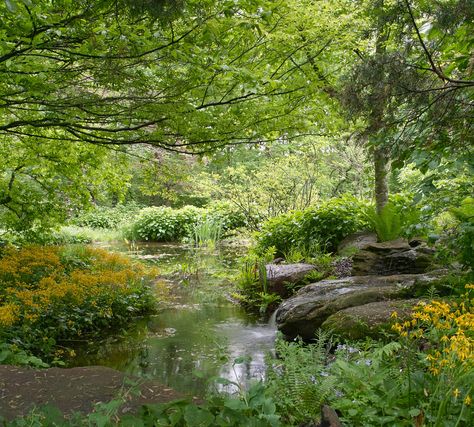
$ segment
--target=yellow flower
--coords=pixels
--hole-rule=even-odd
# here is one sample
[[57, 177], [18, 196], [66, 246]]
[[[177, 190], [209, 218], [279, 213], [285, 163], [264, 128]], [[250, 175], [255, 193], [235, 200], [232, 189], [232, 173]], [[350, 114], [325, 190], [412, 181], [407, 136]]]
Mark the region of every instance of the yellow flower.
[[467, 406], [470, 406], [472, 402], [472, 400], [470, 396], [468, 394], [465, 398], [463, 403]]
[[17, 320], [17, 314], [20, 308], [16, 305], [11, 303], [9, 303], [2, 306], [0, 306], [0, 326], [10, 326], [14, 324]]
[[397, 312], [395, 311], [393, 312], [392, 312], [390, 317], [393, 318], [397, 318], [398, 316]]
[[458, 398], [460, 394], [460, 392], [458, 388], [457, 387], [454, 391], [453, 389], [453, 396], [456, 398]]

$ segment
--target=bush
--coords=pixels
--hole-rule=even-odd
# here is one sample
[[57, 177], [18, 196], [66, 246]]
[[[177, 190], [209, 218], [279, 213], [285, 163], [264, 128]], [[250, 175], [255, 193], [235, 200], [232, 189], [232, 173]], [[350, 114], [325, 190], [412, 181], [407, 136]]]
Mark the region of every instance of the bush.
[[460, 258], [463, 265], [470, 270], [471, 276], [474, 276], [474, 198], [468, 197], [462, 202], [460, 207], [451, 209], [450, 211], [459, 222], [456, 236], [454, 240], [460, 254]]
[[114, 207], [100, 206], [96, 206], [92, 210], [80, 213], [77, 217], [71, 220], [71, 224], [79, 226], [100, 229], [117, 229], [122, 223], [130, 221], [139, 211], [141, 207], [133, 202], [132, 204], [122, 205], [118, 205]]
[[237, 228], [246, 226], [246, 216], [228, 204], [223, 202], [211, 204], [208, 208], [199, 208], [192, 206], [186, 206], [180, 209], [173, 209], [169, 207], [150, 207], [142, 209], [135, 220], [125, 232], [126, 237], [133, 240], [160, 241], [179, 241], [186, 237], [194, 239], [195, 230], [202, 224], [219, 224], [219, 227], [224, 233]]
[[0, 263], [0, 341], [15, 345], [29, 353], [51, 360], [63, 353], [58, 353], [57, 343], [62, 340], [69, 340], [80, 336], [99, 333], [108, 328], [120, 326], [134, 316], [150, 311], [155, 305], [147, 284], [156, 276], [156, 272], [123, 256], [102, 250], [85, 247], [60, 247], [30, 246], [19, 249], [9, 247], [4, 250]]
[[177, 241], [189, 235], [200, 217], [202, 209], [190, 206], [187, 206], [178, 210], [167, 207], [150, 207], [142, 209], [136, 219], [125, 233], [127, 237], [133, 240], [160, 241]]
[[240, 228], [247, 227], [249, 224], [249, 220], [243, 212], [238, 208], [226, 202], [214, 202], [206, 206], [206, 210], [204, 213], [204, 219], [209, 218], [212, 222], [221, 224], [223, 231], [228, 231], [233, 230]]
[[281, 256], [295, 249], [301, 250], [308, 254], [321, 249], [327, 252], [334, 252], [341, 240], [351, 233], [365, 228], [368, 224], [364, 216], [364, 211], [367, 207], [367, 203], [350, 196], [345, 196], [340, 198], [334, 198], [316, 207], [311, 207], [305, 210], [291, 212], [271, 219], [264, 224], [261, 231], [257, 235], [257, 252], [262, 253], [271, 247], [276, 247], [276, 255]]

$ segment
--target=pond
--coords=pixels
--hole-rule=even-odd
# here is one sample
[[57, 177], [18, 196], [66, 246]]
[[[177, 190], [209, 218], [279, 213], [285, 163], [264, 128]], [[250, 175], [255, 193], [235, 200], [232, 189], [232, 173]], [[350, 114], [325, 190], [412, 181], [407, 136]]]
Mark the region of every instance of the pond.
[[[155, 315], [138, 319], [127, 330], [99, 342], [90, 342], [75, 349], [77, 354], [70, 366], [102, 365], [142, 377], [153, 378], [178, 391], [196, 396], [203, 396], [217, 377], [221, 377], [245, 386], [253, 379], [261, 379], [265, 370], [265, 355], [273, 350], [276, 328], [272, 324], [248, 313], [230, 300], [229, 295], [232, 291], [231, 277], [236, 270], [236, 261], [243, 248], [222, 246], [213, 250], [180, 245], [162, 244], [144, 244], [130, 247], [115, 245], [107, 249], [119, 250], [158, 266], [174, 297], [172, 304]], [[236, 389], [229, 385], [225, 390], [232, 392]]]

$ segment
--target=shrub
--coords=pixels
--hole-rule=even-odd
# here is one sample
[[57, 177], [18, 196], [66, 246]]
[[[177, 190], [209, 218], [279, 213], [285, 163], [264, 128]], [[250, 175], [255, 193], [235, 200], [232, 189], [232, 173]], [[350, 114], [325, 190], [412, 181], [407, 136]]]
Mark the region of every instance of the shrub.
[[264, 224], [261, 231], [257, 235], [257, 252], [262, 253], [272, 246], [276, 248], [276, 254], [280, 257], [296, 248], [310, 254], [321, 249], [327, 252], [334, 252], [342, 239], [348, 235], [367, 226], [367, 221], [364, 217], [364, 213], [367, 203], [350, 196], [332, 199], [316, 207], [312, 207], [302, 211], [295, 211], [271, 219]]
[[461, 261], [465, 267], [470, 269], [471, 276], [474, 276], [474, 198], [469, 197], [462, 202], [460, 207], [451, 209], [450, 211], [459, 222], [455, 239], [455, 243], [460, 253], [460, 257]]
[[190, 206], [177, 210], [167, 207], [150, 207], [142, 209], [136, 219], [131, 226], [126, 232], [127, 237], [134, 240], [161, 241], [177, 241], [190, 234], [194, 226], [197, 222], [201, 213], [201, 209]]
[[118, 205], [114, 207], [98, 206], [89, 211], [82, 212], [75, 218], [71, 219], [71, 224], [79, 226], [100, 229], [116, 229], [123, 223], [131, 220], [139, 211], [141, 207], [134, 203], [124, 205]]
[[246, 220], [245, 216], [229, 204], [222, 202], [211, 204], [208, 208], [199, 208], [192, 206], [188, 206], [178, 209], [173, 209], [169, 207], [150, 207], [142, 209], [135, 220], [125, 232], [127, 238], [134, 240], [161, 241], [179, 241], [186, 237], [194, 239], [195, 235], [195, 230], [211, 224], [217, 225], [218, 224], [223, 233], [219, 233], [219, 237], [233, 229], [246, 226]]
[[204, 213], [204, 218], [210, 218], [213, 222], [221, 224], [223, 231], [228, 231], [233, 230], [239, 228], [247, 227], [249, 224], [249, 220], [243, 212], [238, 208], [234, 206], [229, 203], [221, 201], [222, 202], [214, 202], [206, 206], [206, 210]]
[[54, 358], [58, 342], [89, 334], [97, 334], [107, 328], [120, 326], [134, 316], [150, 311], [155, 306], [147, 285], [157, 273], [123, 256], [102, 250], [85, 247], [56, 247], [31, 246], [18, 249], [8, 247], [0, 260], [0, 340], [17, 346], [28, 352], [50, 360]]

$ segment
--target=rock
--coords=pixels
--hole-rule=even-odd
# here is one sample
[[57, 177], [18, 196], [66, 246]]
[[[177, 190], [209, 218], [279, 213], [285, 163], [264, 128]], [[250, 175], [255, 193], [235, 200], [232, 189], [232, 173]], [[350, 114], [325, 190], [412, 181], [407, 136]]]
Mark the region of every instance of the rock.
[[371, 243], [376, 243], [378, 239], [376, 233], [367, 231], [361, 231], [352, 234], [343, 239], [338, 246], [337, 250], [338, 254], [344, 256], [348, 256], [352, 255], [359, 250]]
[[326, 280], [305, 286], [298, 291], [294, 296], [284, 301], [278, 308], [276, 312], [276, 326], [289, 340], [299, 336], [306, 340], [313, 339], [316, 331], [326, 320], [331, 315], [341, 310], [374, 302], [406, 298], [413, 295], [417, 287], [424, 285], [438, 278], [437, 271], [430, 274], [416, 275], [369, 276], [357, 276], [334, 280]]
[[358, 276], [373, 275], [417, 274], [426, 273], [432, 265], [434, 250], [430, 248], [424, 243], [418, 240], [410, 242], [411, 246], [406, 240], [399, 239], [393, 241], [378, 243], [370, 243], [365, 246], [357, 253], [353, 257], [352, 275]]
[[[377, 339], [382, 338], [388, 334], [394, 334], [390, 327], [397, 322], [402, 322], [409, 319], [414, 307], [422, 300], [419, 299], [402, 300], [374, 302], [342, 310], [328, 317], [320, 327], [324, 330], [328, 330], [332, 332], [342, 339], [357, 340], [369, 337]], [[396, 317], [391, 316], [395, 312], [397, 313]]]
[[287, 285], [290, 284], [294, 285], [301, 284], [306, 276], [317, 267], [311, 264], [298, 263], [296, 264], [270, 264], [266, 265], [267, 285], [269, 292], [275, 293], [284, 298], [288, 297], [291, 293]]
[[342, 427], [342, 424], [335, 410], [331, 407], [327, 405], [323, 405], [321, 409], [321, 420], [320, 427]]

